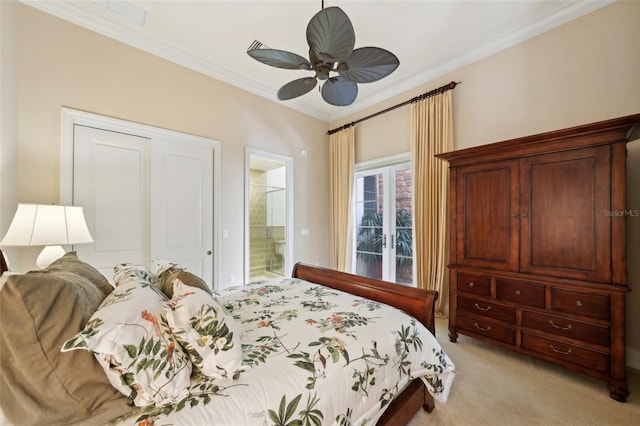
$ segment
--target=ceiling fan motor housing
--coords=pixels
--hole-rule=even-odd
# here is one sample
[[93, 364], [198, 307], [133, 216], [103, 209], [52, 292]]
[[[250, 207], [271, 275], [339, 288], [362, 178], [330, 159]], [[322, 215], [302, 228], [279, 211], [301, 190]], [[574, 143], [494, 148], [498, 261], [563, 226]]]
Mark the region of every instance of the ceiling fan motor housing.
[[326, 80], [329, 78], [329, 74], [331, 70], [330, 68], [322, 64], [321, 64], [316, 67], [316, 78], [317, 78], [322, 81]]

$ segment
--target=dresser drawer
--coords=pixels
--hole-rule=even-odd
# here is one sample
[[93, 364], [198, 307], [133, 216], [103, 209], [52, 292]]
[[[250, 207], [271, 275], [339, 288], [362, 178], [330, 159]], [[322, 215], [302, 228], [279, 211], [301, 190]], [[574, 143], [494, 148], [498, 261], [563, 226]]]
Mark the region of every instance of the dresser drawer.
[[460, 329], [464, 329], [479, 335], [482, 335], [511, 345], [515, 344], [515, 329], [507, 326], [502, 325], [489, 321], [467, 317], [463, 315], [459, 315], [457, 318], [457, 325]]
[[457, 308], [459, 312], [463, 312], [470, 313], [508, 322], [511, 323], [515, 323], [516, 317], [516, 311], [515, 307], [507, 306], [495, 303], [487, 302], [461, 296], [458, 296], [457, 301]]
[[527, 283], [522, 283], [522, 282], [497, 279], [496, 282], [496, 298], [503, 300], [536, 307], [545, 307], [545, 288], [543, 285]]
[[539, 353], [567, 362], [591, 368], [600, 372], [609, 373], [609, 357], [608, 353], [593, 350], [561, 341], [523, 332], [521, 339], [521, 347]]
[[609, 327], [549, 314], [535, 312], [527, 310], [522, 310], [522, 326], [535, 329], [560, 336], [571, 338], [602, 346], [610, 346], [610, 331]]
[[469, 274], [463, 274], [459, 273], [457, 276], [457, 291], [462, 292], [485, 296], [490, 296], [490, 278], [486, 276], [475, 275]]
[[554, 287], [551, 290], [551, 308], [557, 311], [590, 317], [596, 319], [609, 320], [610, 316], [610, 301], [608, 295], [590, 293]]

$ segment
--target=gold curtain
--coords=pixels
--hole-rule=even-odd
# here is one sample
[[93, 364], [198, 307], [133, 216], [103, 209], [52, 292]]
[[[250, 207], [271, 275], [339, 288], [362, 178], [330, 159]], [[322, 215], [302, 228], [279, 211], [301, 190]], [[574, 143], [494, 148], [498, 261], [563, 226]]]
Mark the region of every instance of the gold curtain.
[[355, 135], [354, 126], [345, 129], [330, 135], [330, 225], [331, 229], [330, 244], [331, 267], [341, 271], [349, 271], [351, 258], [351, 239], [352, 222], [351, 218], [353, 185], [355, 162]]
[[445, 161], [435, 158], [436, 154], [453, 150], [453, 131], [452, 90], [430, 97], [412, 104], [412, 143], [414, 198], [414, 224], [415, 242], [414, 261], [416, 265], [416, 281], [419, 287], [439, 291], [439, 296], [436, 306], [436, 314], [440, 317], [445, 317], [443, 306], [448, 294], [448, 285], [446, 269], [447, 253], [447, 234], [448, 220], [447, 209], [449, 174], [448, 165]]

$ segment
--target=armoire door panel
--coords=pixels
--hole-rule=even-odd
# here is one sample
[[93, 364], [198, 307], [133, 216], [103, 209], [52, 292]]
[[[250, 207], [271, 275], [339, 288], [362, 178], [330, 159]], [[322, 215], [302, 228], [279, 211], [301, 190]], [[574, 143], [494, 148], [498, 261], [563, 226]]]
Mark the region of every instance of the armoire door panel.
[[457, 263], [506, 270], [518, 270], [518, 252], [512, 248], [518, 246], [518, 236], [519, 220], [517, 216], [518, 208], [518, 161], [503, 161], [502, 162], [483, 164], [461, 168], [457, 173], [457, 234]]
[[522, 190], [521, 211], [521, 272], [597, 281], [610, 281], [610, 218], [604, 214], [609, 206], [610, 168], [610, 151], [608, 145], [581, 150], [578, 154], [571, 151], [524, 158], [521, 164], [521, 186]]

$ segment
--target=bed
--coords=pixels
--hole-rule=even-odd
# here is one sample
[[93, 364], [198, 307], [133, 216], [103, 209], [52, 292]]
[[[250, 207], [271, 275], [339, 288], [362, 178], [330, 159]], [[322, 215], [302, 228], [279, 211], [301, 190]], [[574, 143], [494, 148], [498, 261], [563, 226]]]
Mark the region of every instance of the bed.
[[[173, 264], [150, 272], [131, 264], [116, 270], [116, 289], [94, 268], [69, 253], [46, 269], [8, 277], [0, 293], [0, 360], [2, 368], [0, 403], [8, 419], [16, 424], [213, 425], [329, 424], [342, 425], [359, 424], [405, 425], [418, 409], [433, 410], [436, 399], [445, 402], [455, 374], [455, 367], [435, 339], [434, 308], [437, 292], [409, 288], [319, 267], [298, 263], [293, 270], [292, 277], [257, 282], [212, 293], [198, 277]], [[114, 336], [125, 353], [120, 359], [104, 347], [105, 336]], [[194, 315], [185, 306], [200, 307], [198, 327], [184, 319]], [[133, 343], [122, 343], [123, 336], [144, 328]], [[167, 346], [149, 336], [168, 331]], [[173, 357], [168, 367], [162, 364], [169, 353]], [[162, 318], [154, 313], [156, 309], [164, 309]]]

